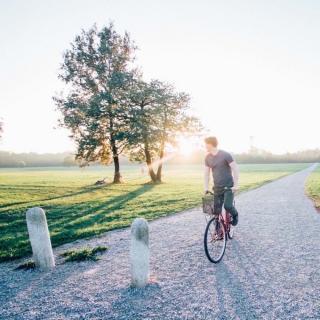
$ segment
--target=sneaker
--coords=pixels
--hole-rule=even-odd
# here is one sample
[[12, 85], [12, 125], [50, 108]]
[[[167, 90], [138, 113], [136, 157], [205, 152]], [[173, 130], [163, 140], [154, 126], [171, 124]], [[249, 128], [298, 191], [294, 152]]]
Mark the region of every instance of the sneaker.
[[238, 223], [238, 214], [232, 217], [231, 225], [233, 226], [236, 226]]

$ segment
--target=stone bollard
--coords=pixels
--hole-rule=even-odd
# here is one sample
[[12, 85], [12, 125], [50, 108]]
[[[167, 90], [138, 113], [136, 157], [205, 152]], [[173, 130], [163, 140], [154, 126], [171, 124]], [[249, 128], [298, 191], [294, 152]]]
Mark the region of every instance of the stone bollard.
[[148, 224], [146, 220], [142, 218], [136, 218], [133, 222], [131, 226], [131, 233], [130, 256], [131, 278], [131, 282], [132, 286], [137, 287], [144, 287], [148, 283], [149, 277], [149, 231]]
[[33, 254], [33, 258], [36, 266], [40, 268], [40, 270], [47, 271], [53, 268], [55, 264], [51, 243], [45, 212], [42, 208], [36, 207], [28, 210], [26, 214], [27, 226]]

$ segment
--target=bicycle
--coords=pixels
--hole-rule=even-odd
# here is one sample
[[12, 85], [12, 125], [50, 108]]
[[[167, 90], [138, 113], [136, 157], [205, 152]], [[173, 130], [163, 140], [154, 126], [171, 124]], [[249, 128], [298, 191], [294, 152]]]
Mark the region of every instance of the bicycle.
[[[210, 217], [208, 222], [207, 216], [206, 219], [207, 225], [205, 230], [204, 239], [204, 245], [205, 253], [209, 261], [213, 263], [217, 263], [221, 261], [224, 255], [226, 247], [227, 241], [232, 239], [234, 235], [234, 229], [230, 222], [232, 218], [231, 214], [223, 209], [220, 214], [215, 214], [214, 209], [214, 194], [210, 192], [202, 198], [203, 208], [203, 212]], [[225, 188], [225, 190], [230, 190], [230, 188]]]

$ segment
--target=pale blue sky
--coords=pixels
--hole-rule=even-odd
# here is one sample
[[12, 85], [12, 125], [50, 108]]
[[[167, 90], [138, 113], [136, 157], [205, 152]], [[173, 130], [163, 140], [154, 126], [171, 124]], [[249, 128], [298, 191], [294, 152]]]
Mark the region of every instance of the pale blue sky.
[[276, 152], [294, 151], [309, 148], [320, 147], [318, 123], [320, 119], [320, 1], [268, 1], [168, 1], [110, 1], [102, 0], [10, 1], [0, 0], [0, 37], [1, 41], [0, 62], [0, 115], [5, 123], [5, 133], [0, 145], [0, 149], [14, 151], [58, 152], [72, 149], [73, 145], [67, 138], [67, 131], [53, 128], [57, 123], [58, 114], [50, 97], [62, 87], [57, 75], [63, 52], [81, 28], [88, 28], [96, 22], [100, 27], [112, 20], [120, 33], [127, 29], [139, 47], [138, 60], [147, 78], [156, 78], [174, 83], [178, 89], [191, 93], [194, 112], [199, 115], [208, 129], [219, 137], [222, 147], [237, 152], [248, 149], [250, 135], [255, 136], [255, 145]]

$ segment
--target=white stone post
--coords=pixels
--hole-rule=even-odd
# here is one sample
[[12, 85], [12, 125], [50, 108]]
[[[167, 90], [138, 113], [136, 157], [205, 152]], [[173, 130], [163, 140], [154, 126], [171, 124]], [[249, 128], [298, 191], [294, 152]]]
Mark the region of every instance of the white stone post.
[[36, 207], [28, 210], [26, 214], [27, 226], [33, 254], [33, 258], [36, 266], [42, 270], [47, 271], [53, 268], [55, 265], [55, 263], [51, 243], [45, 212], [42, 208]]
[[131, 233], [130, 256], [131, 280], [132, 286], [137, 287], [144, 287], [148, 283], [149, 277], [149, 231], [148, 224], [146, 220], [142, 218], [136, 218], [133, 222], [131, 226]]

